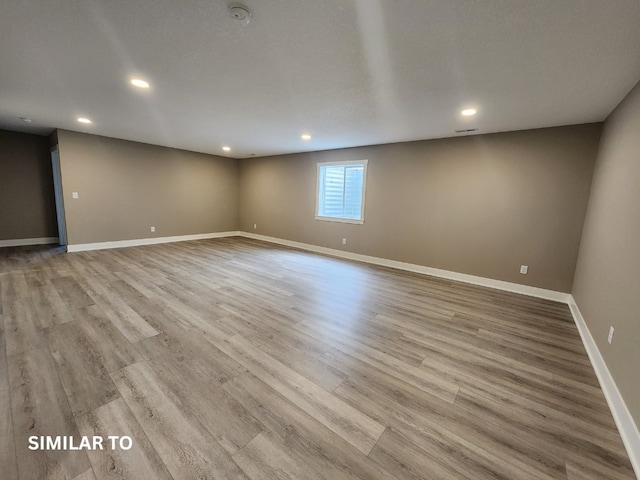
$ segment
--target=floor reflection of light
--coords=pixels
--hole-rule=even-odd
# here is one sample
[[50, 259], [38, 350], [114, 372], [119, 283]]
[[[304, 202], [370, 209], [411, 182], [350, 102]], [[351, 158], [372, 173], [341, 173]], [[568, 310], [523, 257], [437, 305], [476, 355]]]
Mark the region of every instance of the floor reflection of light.
[[[296, 279], [294, 287], [297, 307], [300, 311], [300, 321], [309, 321], [329, 327], [334, 325], [347, 332], [357, 330], [364, 320], [363, 312], [368, 310], [367, 306], [375, 301], [374, 294], [372, 290], [372, 271], [359, 265], [336, 259], [318, 256], [301, 255], [290, 251], [278, 252], [272, 259]], [[308, 277], [308, 281], [299, 279]]]

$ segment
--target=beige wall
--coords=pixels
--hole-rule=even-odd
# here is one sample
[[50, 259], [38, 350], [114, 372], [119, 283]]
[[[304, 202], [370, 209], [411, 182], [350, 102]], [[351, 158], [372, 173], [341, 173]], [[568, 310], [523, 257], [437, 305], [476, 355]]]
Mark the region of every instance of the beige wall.
[[52, 237], [57, 237], [57, 229], [50, 152], [47, 137], [0, 130], [0, 240]]
[[[640, 320], [640, 83], [606, 121], [594, 176], [574, 284], [573, 295], [595, 341], [636, 423], [640, 426]], [[615, 327], [614, 342], [609, 346], [607, 338], [610, 325]]]
[[[240, 229], [255, 233], [458, 272], [566, 292], [570, 292], [601, 127], [600, 123], [587, 125], [317, 152], [243, 160], [240, 165]], [[316, 162], [368, 159], [365, 223], [361, 226], [315, 220]], [[518, 274], [521, 263], [529, 266], [529, 275]], [[342, 246], [342, 237], [347, 237], [348, 245]]]
[[[238, 218], [237, 162], [232, 159], [62, 130], [58, 130], [58, 137], [68, 239], [69, 245], [98, 242], [219, 232], [237, 230]], [[79, 199], [72, 199], [72, 192], [78, 192]], [[149, 232], [151, 225], [156, 227], [156, 233]]]

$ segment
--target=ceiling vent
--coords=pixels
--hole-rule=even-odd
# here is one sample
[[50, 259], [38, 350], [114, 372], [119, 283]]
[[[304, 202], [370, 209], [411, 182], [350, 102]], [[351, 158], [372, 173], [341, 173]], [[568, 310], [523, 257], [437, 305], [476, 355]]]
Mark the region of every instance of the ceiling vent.
[[470, 129], [467, 129], [455, 130], [455, 133], [466, 133], [477, 132], [478, 130], [478, 128], [474, 128]]
[[234, 3], [229, 5], [228, 9], [231, 16], [236, 22], [242, 25], [249, 25], [251, 18], [251, 13], [249, 9], [245, 5]]

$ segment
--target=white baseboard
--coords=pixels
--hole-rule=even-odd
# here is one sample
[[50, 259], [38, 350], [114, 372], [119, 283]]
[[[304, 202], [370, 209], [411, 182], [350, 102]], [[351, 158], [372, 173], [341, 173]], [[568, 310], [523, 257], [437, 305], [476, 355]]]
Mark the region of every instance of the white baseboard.
[[569, 306], [580, 335], [605, 397], [637, 477], [640, 478], [640, 432], [631, 415], [601, 354], [573, 297], [570, 295]]
[[0, 247], [26, 246], [35, 245], [55, 244], [59, 242], [59, 237], [39, 237], [37, 238], [11, 239], [12, 240], [0, 240]]
[[418, 273], [439, 277], [501, 290], [565, 303], [569, 302], [570, 294], [561, 292], [476, 276], [414, 264], [365, 255], [324, 247], [272, 237], [246, 232], [238, 232], [239, 236], [263, 241], [342, 258]]
[[239, 236], [239, 232], [235, 231], [228, 232], [221, 232], [163, 237], [157, 237], [127, 240], [113, 241], [92, 243], [67, 245], [67, 252], [76, 252], [107, 249], [119, 248], [148, 245], [186, 241], [217, 238]]

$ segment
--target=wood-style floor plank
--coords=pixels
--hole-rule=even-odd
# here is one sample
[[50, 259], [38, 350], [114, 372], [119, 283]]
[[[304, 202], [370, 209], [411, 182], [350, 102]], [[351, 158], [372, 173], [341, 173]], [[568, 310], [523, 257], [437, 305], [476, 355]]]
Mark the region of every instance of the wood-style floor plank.
[[21, 353], [38, 346], [42, 343], [42, 337], [38, 329], [34, 306], [31, 298], [12, 297], [7, 295], [4, 302], [5, 306], [3, 317], [4, 317], [6, 352], [8, 357]]
[[137, 350], [108, 318], [100, 308], [94, 305], [89, 307], [75, 309], [73, 313], [74, 326], [81, 331], [89, 343], [91, 348], [99, 358], [107, 372], [113, 372], [140, 361], [141, 357]]
[[96, 480], [96, 478], [94, 475], [93, 469], [88, 469], [88, 470], [79, 475], [72, 480]]
[[459, 472], [465, 472], [465, 477], [489, 479], [495, 478], [510, 479], [525, 475], [529, 478], [548, 480], [554, 478], [564, 478], [564, 464], [550, 453], [548, 457], [536, 457], [527, 444], [522, 443], [519, 438], [494, 430], [492, 425], [484, 423], [481, 418], [470, 415], [451, 415], [439, 405], [435, 405], [431, 402], [414, 402], [421, 405], [420, 409], [403, 399], [402, 405], [391, 411], [385, 411], [381, 406], [383, 401], [389, 398], [363, 382], [350, 380], [339, 387], [336, 393], [346, 400], [359, 404], [369, 414], [385, 420], [391, 428], [414, 444]]
[[137, 363], [112, 374], [119, 391], [138, 422], [164, 462], [174, 479], [184, 479], [203, 478], [245, 479], [247, 478], [219, 444], [199, 422], [196, 417], [186, 411], [181, 402], [145, 363]]
[[270, 480], [293, 479], [326, 480], [310, 468], [303, 460], [290, 452], [285, 446], [280, 443], [275, 435], [269, 432], [263, 432], [257, 436], [248, 444], [233, 456], [234, 460], [252, 480]]
[[425, 369], [417, 368], [379, 350], [363, 344], [353, 339], [343, 331], [336, 331], [330, 326], [313, 324], [304, 321], [295, 325], [295, 328], [312, 335], [316, 335], [321, 340], [329, 342], [338, 349], [373, 366], [378, 369], [397, 377], [410, 384], [444, 400], [452, 403], [459, 388], [455, 383], [432, 373]]
[[[413, 439], [414, 444], [433, 450], [445, 445], [452, 459], [463, 459], [459, 462], [464, 466], [466, 458], [480, 466], [471, 478], [517, 478], [518, 472], [526, 472], [532, 478], [548, 479], [553, 478], [563, 478], [564, 464], [552, 455], [541, 463], [539, 458], [531, 456], [526, 448], [520, 444], [518, 439], [488, 425], [481, 417], [465, 412], [454, 412], [448, 403], [428, 395], [408, 384], [404, 384], [385, 374], [380, 375], [367, 369], [365, 365], [350, 364], [345, 355], [337, 351], [328, 353], [340, 363], [355, 368], [348, 379], [336, 389], [335, 394], [359, 408], [370, 416], [400, 432], [407, 438]], [[386, 408], [393, 403], [394, 409]]]
[[76, 279], [70, 276], [58, 277], [53, 279], [52, 283], [64, 301], [73, 308], [87, 307], [94, 304], [93, 300], [76, 280]]
[[223, 389], [222, 383], [240, 373], [245, 368], [239, 368], [226, 375], [222, 374], [225, 369], [217, 363], [218, 351], [213, 347], [209, 347], [206, 355], [195, 355], [185, 346], [169, 342], [165, 335], [144, 340], [139, 345], [140, 350], [158, 376], [173, 392], [187, 409], [196, 416], [200, 422], [228, 453], [232, 455], [263, 431], [263, 426]]
[[135, 342], [158, 334], [158, 332], [141, 317], [131, 306], [127, 298], [122, 298], [106, 279], [100, 276], [91, 275], [81, 277], [79, 284], [87, 294], [91, 300], [89, 305], [80, 305], [79, 308], [96, 305], [111, 321], [130, 342]]
[[[430, 479], [516, 480], [631, 480], [635, 476], [567, 305], [560, 303], [397, 270], [341, 260], [253, 240], [228, 238], [66, 254], [50, 246], [0, 249], [0, 479], [68, 479], [81, 480], [163, 478], [381, 480]], [[134, 440], [131, 451], [28, 451], [29, 435], [105, 436], [128, 435]]]
[[[88, 455], [93, 467], [93, 472], [98, 480], [106, 480], [115, 478], [128, 479], [148, 479], [168, 480], [172, 478], [167, 469], [140, 426], [122, 398], [118, 398], [76, 419], [81, 434], [90, 437], [98, 436], [105, 439], [104, 449], [88, 450]], [[130, 437], [132, 442], [131, 447], [127, 450], [121, 449], [118, 439], [115, 450], [108, 437], [113, 435]]]
[[44, 341], [40, 346], [20, 352], [8, 358], [10, 381], [12, 413], [16, 455], [20, 479], [61, 479], [74, 478], [91, 467], [85, 451], [44, 450], [32, 451], [28, 449], [30, 436], [72, 436], [78, 439], [79, 435], [68, 401], [56, 370], [55, 363]]
[[36, 323], [39, 328], [47, 328], [59, 324], [68, 322], [72, 320], [72, 314], [68, 304], [64, 302], [58, 291], [51, 282], [51, 280], [41, 273], [34, 273], [26, 276], [34, 306], [35, 312]]
[[148, 323], [124, 300], [116, 296], [108, 295], [110, 300], [106, 300], [103, 296], [99, 296], [95, 302], [121, 333], [132, 343], [147, 338], [154, 336], [160, 333]]
[[297, 455], [326, 479], [339, 480], [392, 480], [396, 478], [366, 456], [352, 445], [308, 414], [251, 373], [247, 372], [226, 383], [223, 387], [270, 430], [277, 435], [290, 451]]
[[414, 480], [442, 480], [472, 478], [467, 477], [439, 461], [439, 457], [429, 455], [425, 450], [420, 448], [391, 429], [387, 429], [376, 445], [370, 456], [374, 460], [401, 479]]
[[257, 334], [256, 333], [245, 338], [265, 353], [282, 363], [287, 365], [295, 371], [314, 383], [328, 391], [334, 390], [338, 385], [344, 381], [345, 377], [340, 371], [326, 364], [319, 353], [305, 349], [299, 342], [292, 343], [281, 336], [272, 334], [265, 337]]
[[[11, 405], [9, 375], [7, 362], [5, 337], [4, 332], [4, 316], [0, 313], [0, 472], [9, 479], [18, 479], [14, 438]], [[2, 281], [2, 276], [0, 276], [0, 284]]]
[[[560, 458], [564, 458], [571, 462], [579, 462], [584, 471], [598, 473], [604, 479], [617, 477], [626, 473], [627, 461], [626, 455], [619, 453], [622, 445], [619, 441], [607, 442], [592, 436], [598, 436], [598, 429], [594, 429], [589, 433], [578, 433], [571, 428], [557, 429], [557, 427], [549, 428], [547, 419], [541, 423], [535, 415], [529, 414], [522, 408], [514, 408], [510, 403], [498, 401], [494, 398], [487, 398], [469, 391], [462, 390], [460, 395], [456, 400], [456, 404], [473, 414], [483, 418], [485, 422], [506, 433], [519, 438], [520, 442], [527, 442], [531, 447], [531, 451], [536, 453], [539, 457], [544, 457], [550, 449]], [[589, 454], [584, 456], [585, 451]]]
[[66, 323], [49, 330], [47, 337], [49, 348], [56, 363], [58, 375], [66, 393], [73, 415], [78, 416], [89, 412], [100, 406], [113, 400], [119, 396], [118, 392], [100, 358], [95, 352], [84, 333], [73, 323]]
[[251, 343], [239, 336], [234, 336], [219, 346], [224, 352], [247, 368], [247, 370], [258, 376], [266, 383], [328, 428], [365, 454], [369, 453], [384, 430], [384, 426], [376, 422], [291, 369], [269, 356], [253, 347]]

